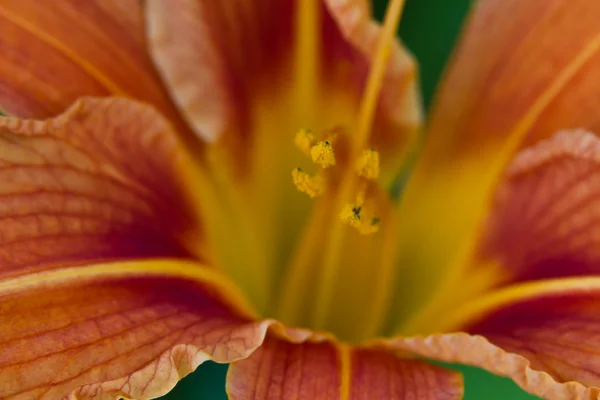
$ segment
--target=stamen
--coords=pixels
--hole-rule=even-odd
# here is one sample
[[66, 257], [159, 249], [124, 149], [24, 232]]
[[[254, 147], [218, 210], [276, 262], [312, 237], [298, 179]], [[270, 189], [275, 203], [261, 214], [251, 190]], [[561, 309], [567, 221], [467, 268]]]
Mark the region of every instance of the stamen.
[[323, 179], [321, 175], [311, 176], [305, 172], [301, 168], [297, 168], [292, 171], [292, 175], [293, 181], [298, 190], [309, 195], [311, 198], [322, 195], [325, 188], [325, 184]]
[[307, 107], [318, 95], [318, 82], [321, 48], [322, 44], [319, 35], [322, 17], [321, 2], [317, 0], [302, 0], [296, 2], [295, 38], [294, 49], [295, 47], [294, 64], [296, 73], [295, 80], [295, 91], [298, 109], [301, 114], [301, 118], [310, 120], [314, 117], [313, 113], [314, 107]]
[[362, 152], [358, 159], [356, 168], [358, 175], [367, 179], [372, 180], [376, 179], [379, 174], [379, 153], [373, 149], [369, 149]]
[[367, 80], [366, 88], [361, 101], [354, 137], [354, 154], [357, 154], [360, 149], [364, 148], [369, 139], [372, 123], [375, 113], [376, 107], [381, 90], [387, 65], [404, 5], [404, 0], [390, 0], [386, 13], [383, 27], [378, 45]]
[[[346, 158], [355, 162], [363, 149], [367, 146], [371, 132], [372, 125], [388, 62], [394, 42], [396, 30], [402, 13], [404, 0], [390, 0], [377, 50], [374, 56], [367, 80], [366, 87], [362, 97], [357, 119], [349, 148], [349, 153]], [[328, 243], [323, 256], [323, 265], [320, 272], [321, 277], [315, 290], [315, 304], [320, 304], [316, 311], [311, 315], [312, 325], [315, 329], [322, 329], [326, 324], [334, 293], [335, 282], [339, 279], [340, 257], [344, 250], [344, 239], [346, 232], [341, 223], [333, 225], [327, 236]], [[379, 226], [379, 220], [377, 216], [366, 213], [363, 206], [359, 208], [354, 204], [344, 204], [356, 192], [358, 181], [364, 179], [349, 171], [345, 173], [340, 182], [335, 196], [334, 207], [342, 210], [340, 217], [351, 225], [355, 225], [359, 222], [358, 230], [362, 233], [371, 233], [377, 231]]]
[[315, 140], [314, 136], [310, 130], [306, 129], [302, 129], [298, 131], [295, 137], [295, 144], [302, 152], [308, 156], [310, 155], [312, 146], [315, 144]]
[[333, 148], [330, 141], [326, 140], [318, 143], [312, 147], [310, 151], [312, 158], [313, 162], [317, 164], [323, 168], [327, 168], [336, 164], [336, 162]]

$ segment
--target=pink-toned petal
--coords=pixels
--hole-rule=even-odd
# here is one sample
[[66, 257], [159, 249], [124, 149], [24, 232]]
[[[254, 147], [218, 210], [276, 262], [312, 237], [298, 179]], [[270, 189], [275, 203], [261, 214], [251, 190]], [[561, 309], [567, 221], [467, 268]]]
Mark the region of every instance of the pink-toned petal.
[[60, 399], [70, 394], [71, 399], [113, 399], [121, 397], [141, 399], [153, 398], [165, 394], [184, 376], [208, 359], [220, 362], [229, 362], [245, 358], [262, 343], [271, 321], [252, 322], [252, 315], [237, 290], [221, 275], [198, 264], [173, 260], [155, 260], [103, 264], [45, 273], [0, 283], [0, 394], [0, 398], [9, 400]]
[[493, 260], [509, 273], [508, 280], [528, 280], [600, 273], [600, 223], [600, 139], [591, 133], [583, 131], [563, 131], [548, 139], [520, 152], [508, 168], [496, 195], [495, 202], [491, 210], [487, 227], [488, 236], [480, 257]]
[[562, 279], [536, 282], [510, 287], [483, 297], [452, 313], [440, 316], [440, 331], [460, 330], [468, 333], [451, 333], [422, 337], [400, 338], [391, 341], [394, 347], [439, 360], [474, 365], [511, 378], [524, 389], [543, 398], [556, 399], [597, 399], [600, 395], [600, 353], [597, 348], [600, 335], [600, 277]]
[[27, 118], [41, 118], [53, 116], [61, 112], [81, 96], [95, 96], [118, 95], [137, 98], [152, 103], [174, 120], [179, 118], [165, 91], [146, 51], [141, 0], [92, 0], [88, 1], [68, 0], [54, 1], [42, 6], [35, 0], [14, 1], [2, 0], [0, 4], [0, 48], [2, 55], [0, 62], [0, 109], [12, 115]]
[[375, 399], [460, 399], [462, 395], [462, 380], [459, 373], [443, 369], [422, 361], [398, 358], [390, 353], [382, 350], [353, 348], [332, 342], [313, 342], [293, 343], [273, 336], [267, 338], [264, 344], [247, 359], [233, 363], [230, 369], [227, 380], [227, 390], [231, 399], [324, 399], [360, 400]]
[[184, 172], [189, 174], [186, 153], [168, 122], [151, 107], [123, 99], [100, 99], [87, 98], [79, 101], [62, 115], [45, 121], [24, 120], [4, 117], [0, 119], [0, 281], [23, 274], [66, 266], [110, 260], [157, 257], [191, 258], [208, 258], [202, 247], [204, 241], [197, 212], [190, 204], [189, 183], [184, 181]]

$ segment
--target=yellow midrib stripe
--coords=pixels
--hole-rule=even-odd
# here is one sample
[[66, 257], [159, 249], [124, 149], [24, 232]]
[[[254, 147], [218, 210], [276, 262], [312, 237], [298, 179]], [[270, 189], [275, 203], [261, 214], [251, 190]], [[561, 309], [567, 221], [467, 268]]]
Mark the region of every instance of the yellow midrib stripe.
[[339, 358], [340, 368], [340, 400], [348, 400], [350, 396], [351, 368], [351, 349], [349, 345], [342, 343], [338, 343], [337, 346]]
[[97, 279], [116, 279], [138, 277], [159, 277], [183, 279], [209, 285], [218, 289], [218, 293], [226, 299], [227, 303], [243, 315], [256, 320], [258, 317], [256, 312], [236, 286], [221, 273], [196, 262], [173, 259], [153, 259], [147, 260], [119, 261], [82, 266], [71, 267], [33, 273], [0, 281], [0, 296], [36, 288], [40, 286], [64, 285], [91, 282]]
[[126, 92], [121, 89], [118, 85], [108, 78], [92, 65], [65, 46], [59, 41], [43, 32], [39, 30], [33, 25], [11, 13], [4, 8], [0, 8], [0, 15], [4, 16], [6, 19], [14, 23], [35, 36], [70, 59], [105, 87], [111, 93], [118, 95], [126, 96]]
[[509, 305], [536, 299], [541, 295], [551, 296], [555, 295], [559, 296], [573, 294], [589, 295], [592, 292], [600, 293], [600, 277], [591, 277], [576, 277], [542, 280], [522, 283], [506, 287], [490, 293], [477, 301], [468, 303], [461, 307], [456, 312], [441, 319], [439, 323], [439, 328], [446, 332], [452, 331], [464, 327], [467, 323], [476, 321], [481, 318], [492, 313], [496, 310]]

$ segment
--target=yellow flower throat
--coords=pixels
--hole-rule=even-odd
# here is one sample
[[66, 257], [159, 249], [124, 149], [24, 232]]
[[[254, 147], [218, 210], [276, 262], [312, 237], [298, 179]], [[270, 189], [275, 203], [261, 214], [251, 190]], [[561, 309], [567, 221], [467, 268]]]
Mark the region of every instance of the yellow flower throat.
[[[317, 174], [312, 176], [300, 168], [293, 170], [292, 175], [293, 181], [298, 190], [314, 197], [322, 195], [332, 186], [338, 172], [335, 167], [340, 165], [336, 161], [336, 148], [342, 148], [340, 133], [335, 129], [329, 132], [324, 132], [319, 141], [309, 130], [303, 129], [296, 134], [295, 140], [296, 146], [308, 156], [312, 158], [313, 162], [319, 167]], [[350, 164], [348, 168], [354, 169], [356, 183], [355, 196], [354, 202], [345, 204], [341, 210], [339, 215], [342, 220], [358, 230], [361, 234], [370, 234], [378, 231], [380, 219], [377, 215], [377, 211], [372, 201], [367, 201], [368, 190], [378, 190], [374, 183], [379, 175], [379, 153], [373, 149], [363, 150], [355, 162]]]
[[[298, 190], [313, 198], [322, 198], [317, 204], [314, 214], [300, 237], [289, 264], [278, 296], [274, 316], [290, 325], [296, 325], [332, 332], [343, 340], [360, 341], [380, 334], [388, 316], [390, 297], [395, 278], [395, 221], [389, 220], [393, 215], [390, 196], [380, 181], [380, 149], [372, 147], [371, 135], [376, 112], [398, 25], [404, 4], [404, 0], [391, 0], [379, 36], [378, 46], [371, 59], [370, 68], [354, 121], [349, 125], [322, 127], [318, 130], [300, 129], [293, 139], [297, 149], [312, 161], [313, 165], [305, 169], [295, 168], [291, 172], [293, 182]], [[298, 86], [299, 104], [311, 105], [311, 88], [317, 90], [308, 77], [315, 74], [311, 68], [318, 43], [313, 35], [312, 40], [300, 40], [298, 59]], [[315, 10], [307, 6], [313, 2], [300, 2], [306, 12], [306, 21]], [[298, 23], [300, 27], [307, 27], [307, 32], [299, 32], [298, 38], [311, 38], [307, 33], [313, 25]]]

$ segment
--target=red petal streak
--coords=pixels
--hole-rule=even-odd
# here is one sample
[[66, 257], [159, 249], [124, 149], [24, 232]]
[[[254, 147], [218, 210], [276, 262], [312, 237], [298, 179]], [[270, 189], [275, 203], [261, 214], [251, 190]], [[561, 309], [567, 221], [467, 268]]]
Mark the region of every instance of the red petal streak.
[[[253, 323], [243, 314], [224, 304], [231, 303], [214, 284], [165, 276], [125, 277], [97, 276], [88, 280], [84, 267], [81, 272], [65, 280], [49, 285], [44, 280], [33, 286], [21, 287], [0, 293], [0, 399], [59, 399], [76, 389], [70, 398], [79, 399], [152, 398], [164, 394], [174, 386], [177, 381], [208, 359], [220, 362], [231, 362], [247, 356], [261, 344], [270, 322]], [[182, 264], [172, 260], [173, 269]], [[108, 263], [103, 269], [113, 268]]]
[[176, 102], [183, 111], [190, 125], [205, 139], [213, 141], [233, 126], [242, 135], [246, 135], [248, 104], [252, 99], [248, 90], [259, 80], [271, 76], [281, 60], [281, 55], [288, 53], [292, 27], [291, 20], [292, 2], [265, 0], [251, 3], [245, 0], [241, 0], [225, 3], [202, 0], [175, 0], [166, 2], [161, 0], [149, 0], [147, 6], [147, 17], [151, 52]]
[[47, 122], [0, 118], [0, 233], [0, 279], [46, 269], [105, 260], [157, 257], [192, 257], [185, 244], [199, 248], [202, 242], [197, 219], [186, 201], [185, 191], [179, 175], [184, 152], [167, 122], [151, 108], [125, 99], [83, 99], [62, 115]]
[[0, 108], [18, 117], [37, 118], [53, 116], [61, 112], [81, 96], [125, 95], [144, 100], [157, 106], [167, 115], [177, 120], [177, 114], [160, 82], [147, 53], [144, 35], [141, 0], [91, 0], [87, 1], [63, 0], [47, 4], [41, 8], [36, 0], [11, 1], [0, 1], [0, 49], [2, 56], [0, 63]]
[[350, 348], [344, 345], [328, 342], [310, 343], [295, 343], [269, 336], [262, 347], [245, 360], [236, 362], [230, 368], [227, 380], [227, 391], [232, 399], [256, 400], [279, 399], [334, 399], [351, 400], [384, 399], [459, 399], [462, 395], [462, 380], [459, 373], [443, 369], [421, 361], [398, 358], [382, 350]]
[[481, 257], [493, 258], [510, 271], [512, 280], [530, 280], [554, 277], [594, 274], [600, 273], [600, 253], [597, 248], [600, 242], [600, 140], [592, 134], [581, 131], [565, 131], [557, 134], [553, 137], [519, 153], [508, 169], [505, 178], [496, 195], [496, 200], [489, 219], [489, 236]]

